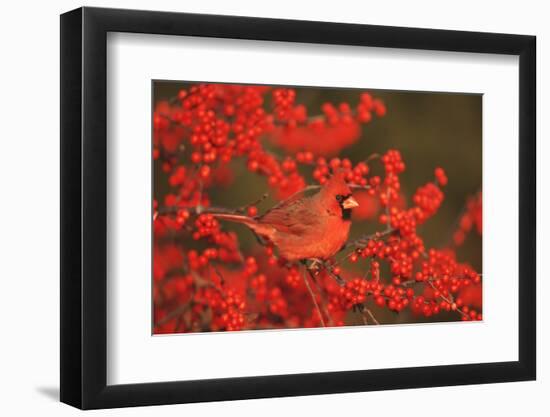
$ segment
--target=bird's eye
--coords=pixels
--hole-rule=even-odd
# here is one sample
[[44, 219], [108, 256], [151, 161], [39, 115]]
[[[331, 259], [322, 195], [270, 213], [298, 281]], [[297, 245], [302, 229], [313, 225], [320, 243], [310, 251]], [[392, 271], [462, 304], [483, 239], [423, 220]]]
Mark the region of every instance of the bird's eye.
[[343, 202], [344, 198], [344, 196], [339, 194], [337, 196], [336, 194], [336, 199], [339, 203]]

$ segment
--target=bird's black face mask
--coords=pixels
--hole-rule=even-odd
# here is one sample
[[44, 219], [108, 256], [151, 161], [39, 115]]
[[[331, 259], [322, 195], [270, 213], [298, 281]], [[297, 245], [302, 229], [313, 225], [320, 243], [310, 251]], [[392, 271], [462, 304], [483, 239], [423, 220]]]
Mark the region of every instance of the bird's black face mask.
[[352, 207], [354, 207], [358, 206], [357, 202], [353, 198], [351, 194], [345, 195], [337, 194], [336, 198], [342, 211], [342, 219], [345, 220], [350, 220], [351, 218], [351, 211]]

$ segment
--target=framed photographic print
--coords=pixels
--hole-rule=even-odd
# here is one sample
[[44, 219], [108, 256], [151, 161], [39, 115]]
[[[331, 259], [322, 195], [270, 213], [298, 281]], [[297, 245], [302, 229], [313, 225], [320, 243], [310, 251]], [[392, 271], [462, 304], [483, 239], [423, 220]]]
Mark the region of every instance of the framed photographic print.
[[531, 380], [536, 376], [535, 257], [535, 37], [529, 36], [128, 10], [83, 8], [61, 15], [61, 401], [85, 409]]

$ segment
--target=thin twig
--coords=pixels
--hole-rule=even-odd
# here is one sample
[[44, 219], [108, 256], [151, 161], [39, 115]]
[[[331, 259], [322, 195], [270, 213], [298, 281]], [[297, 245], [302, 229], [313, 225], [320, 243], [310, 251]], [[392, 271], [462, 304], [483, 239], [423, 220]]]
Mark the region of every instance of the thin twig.
[[386, 195], [387, 203], [385, 207], [386, 223], [386, 230], [391, 230], [391, 220], [389, 202], [389, 187], [386, 193]]
[[268, 193], [264, 193], [260, 198], [235, 210], [236, 213], [246, 213], [247, 209], [250, 207], [255, 206], [259, 204], [265, 200], [269, 195]]
[[376, 325], [380, 325], [379, 321], [377, 320], [373, 314], [370, 309], [367, 308], [365, 304], [358, 304], [357, 306], [361, 314], [361, 316], [365, 324], [369, 324], [367, 319], [366, 318], [365, 314], [367, 314], [370, 318]]
[[177, 317], [183, 314], [190, 308], [190, 304], [183, 304], [178, 307], [169, 313], [164, 316], [163, 318], [158, 320], [154, 325], [154, 327], [157, 327], [161, 325], [166, 323], [172, 319]]
[[[442, 299], [450, 305], [454, 304], [454, 300], [446, 297], [441, 294], [441, 291], [436, 288], [432, 281], [428, 280], [428, 283], [434, 291], [438, 291], [440, 293], [439, 296]], [[461, 309], [457, 307], [455, 311], [459, 312], [462, 315], [468, 317], [468, 314], [464, 313]], [[452, 294], [449, 295], [452, 297]]]
[[204, 208], [202, 205], [202, 201], [204, 189], [204, 185], [203, 181], [199, 179], [199, 193], [198, 202], [195, 209], [197, 214], [201, 214], [204, 210]]
[[315, 295], [312, 290], [310, 285], [306, 274], [306, 270], [305, 269], [302, 275], [307, 288], [320, 319], [322, 326], [322, 327], [326, 327], [326, 325], [322, 314], [319, 306], [316, 299]]
[[[378, 240], [390, 235], [397, 230], [391, 228], [380, 232], [376, 232], [371, 234], [363, 235], [356, 239], [348, 242], [342, 247], [340, 251], [342, 251], [350, 247], [361, 248], [366, 246], [370, 240]], [[354, 252], [348, 253], [344, 259], [351, 255]]]
[[371, 319], [376, 325], [380, 325], [379, 321], [377, 320], [373, 314], [370, 309], [366, 308], [363, 310], [368, 314]]
[[322, 299], [323, 303], [321, 303], [321, 306], [324, 312], [328, 319], [329, 323], [330, 326], [334, 326], [334, 322], [326, 307], [327, 300], [323, 290], [319, 284], [315, 279], [311, 270], [307, 269], [308, 272], [314, 284]]

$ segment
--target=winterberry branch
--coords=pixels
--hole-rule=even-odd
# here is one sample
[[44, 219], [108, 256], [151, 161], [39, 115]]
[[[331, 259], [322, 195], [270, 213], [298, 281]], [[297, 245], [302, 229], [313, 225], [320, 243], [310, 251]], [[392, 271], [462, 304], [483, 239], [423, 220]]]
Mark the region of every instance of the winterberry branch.
[[359, 304], [358, 306], [361, 313], [364, 319], [365, 324], [368, 324], [368, 321], [366, 319], [365, 314], [372, 320], [374, 324], [379, 325], [380, 325], [379, 321], [376, 319], [371, 310], [367, 308], [364, 304]]
[[303, 274], [302, 274], [304, 282], [306, 286], [318, 315], [323, 328], [327, 326], [326, 325], [320, 308], [317, 302], [316, 297], [312, 290], [307, 277], [306, 273], [306, 269], [304, 266]]

